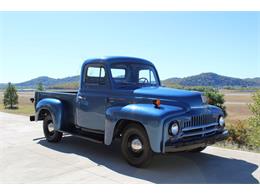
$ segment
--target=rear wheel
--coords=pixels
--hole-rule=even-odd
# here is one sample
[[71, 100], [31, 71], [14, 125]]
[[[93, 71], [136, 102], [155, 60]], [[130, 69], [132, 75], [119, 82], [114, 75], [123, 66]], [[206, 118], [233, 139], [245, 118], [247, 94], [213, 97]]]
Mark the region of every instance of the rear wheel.
[[205, 145], [204, 147], [194, 148], [196, 149], [189, 150], [189, 152], [194, 152], [195, 153], [203, 151], [206, 147]]
[[149, 140], [147, 135], [145, 131], [141, 125], [135, 124], [129, 124], [125, 129], [123, 133], [121, 145], [121, 150], [124, 157], [129, 164], [136, 167], [143, 167], [148, 166], [151, 161], [153, 154], [152, 149], [151, 151]]
[[51, 115], [47, 115], [44, 119], [43, 124], [43, 129], [45, 137], [48, 140], [46, 141], [53, 142], [57, 142], [61, 141], [62, 135], [63, 135], [62, 133], [55, 130], [54, 129], [54, 123], [52, 118]]

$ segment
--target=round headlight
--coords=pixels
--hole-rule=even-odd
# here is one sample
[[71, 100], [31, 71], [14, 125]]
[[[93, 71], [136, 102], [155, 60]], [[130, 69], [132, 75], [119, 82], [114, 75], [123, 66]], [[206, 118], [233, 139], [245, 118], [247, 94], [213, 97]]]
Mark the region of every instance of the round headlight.
[[225, 121], [223, 116], [220, 116], [219, 119], [219, 125], [222, 127], [226, 126], [225, 125]]
[[169, 128], [169, 134], [172, 135], [177, 135], [179, 131], [179, 126], [177, 122], [173, 122], [173, 124], [172, 122]]

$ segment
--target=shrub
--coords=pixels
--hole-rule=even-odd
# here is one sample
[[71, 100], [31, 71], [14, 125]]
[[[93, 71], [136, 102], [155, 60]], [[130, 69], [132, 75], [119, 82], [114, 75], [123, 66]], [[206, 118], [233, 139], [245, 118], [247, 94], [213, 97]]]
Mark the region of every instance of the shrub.
[[224, 105], [225, 100], [224, 99], [224, 95], [219, 92], [218, 90], [211, 87], [203, 86], [194, 86], [186, 87], [178, 85], [168, 85], [168, 87], [170, 87], [174, 88], [190, 90], [204, 92], [204, 95], [207, 97], [208, 101], [209, 104], [214, 105], [220, 107], [223, 111], [225, 117], [227, 116], [226, 107]]
[[238, 146], [239, 147], [244, 146], [248, 146], [250, 142], [249, 135], [250, 137], [250, 132], [247, 124], [246, 121], [237, 121], [236, 123], [228, 125], [227, 128], [229, 131], [229, 137], [227, 141], [232, 143], [233, 144], [237, 144]]
[[192, 87], [185, 87], [185, 89], [190, 90], [198, 91], [203, 92], [209, 91], [214, 92], [212, 91], [216, 92], [217, 90], [211, 87], [203, 86], [194, 86]]
[[224, 116], [227, 116], [226, 108], [224, 104], [225, 100], [224, 99], [224, 95], [219, 92], [220, 91], [214, 90], [206, 90], [205, 93], [204, 93], [208, 100], [208, 102], [209, 104], [217, 106], [223, 110], [224, 114]]
[[249, 123], [251, 131], [250, 136], [250, 143], [257, 147], [260, 147], [260, 90], [259, 90], [255, 92], [252, 97], [253, 103], [251, 104], [249, 104], [249, 108], [251, 111], [253, 115], [249, 119]]
[[224, 114], [224, 116], [227, 116], [226, 107], [224, 105], [225, 100], [224, 99], [224, 95], [222, 94], [216, 89], [210, 87], [202, 86], [197, 86], [193, 87], [186, 87], [186, 89], [190, 90], [201, 91], [199, 92], [204, 92], [204, 95], [207, 97], [208, 101], [209, 104], [214, 105], [219, 107], [223, 110]]

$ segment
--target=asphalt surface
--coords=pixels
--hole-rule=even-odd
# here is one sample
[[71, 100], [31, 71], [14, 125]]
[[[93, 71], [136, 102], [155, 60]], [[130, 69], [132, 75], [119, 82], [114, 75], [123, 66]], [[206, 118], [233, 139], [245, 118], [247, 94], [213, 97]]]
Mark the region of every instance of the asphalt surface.
[[145, 169], [140, 169], [129, 166], [121, 156], [119, 144], [115, 144], [108, 146], [93, 143], [77, 138], [69, 136], [64, 137], [60, 143], [48, 143], [43, 137], [41, 122], [29, 122], [28, 117], [3, 113], [0, 112], [0, 128], [1, 132], [0, 141], [0, 183], [253, 183], [259, 183], [260, 179], [260, 154], [247, 152], [224, 149], [213, 147], [208, 147], [204, 152], [196, 154], [190, 153], [181, 153], [155, 156], [151, 165]]

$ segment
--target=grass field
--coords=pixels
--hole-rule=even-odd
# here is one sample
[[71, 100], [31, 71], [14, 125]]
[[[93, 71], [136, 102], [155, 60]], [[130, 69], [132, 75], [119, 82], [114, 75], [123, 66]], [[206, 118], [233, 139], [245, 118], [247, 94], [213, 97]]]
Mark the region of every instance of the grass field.
[[249, 118], [252, 114], [248, 107], [248, 104], [252, 103], [252, 92], [244, 92], [232, 90], [223, 90], [220, 92], [224, 94], [225, 104], [227, 111], [228, 115], [227, 118], [227, 122], [234, 122], [238, 120], [244, 120]]
[[[226, 104], [228, 114], [227, 121], [228, 122], [234, 122], [238, 120], [243, 120], [249, 118], [251, 114], [250, 110], [248, 108], [248, 104], [252, 102], [251, 98], [252, 94], [251, 92], [243, 92], [232, 90], [222, 90], [221, 92], [225, 95], [224, 97], [226, 101], [225, 106]], [[4, 109], [3, 103], [2, 102], [3, 96], [3, 92], [0, 92], [0, 111], [17, 114], [27, 115], [27, 116], [34, 113], [34, 110], [33, 105], [30, 101], [30, 97], [34, 97], [34, 92], [18, 92], [19, 98], [19, 109], [12, 110], [8, 109]]]
[[5, 112], [16, 114], [19, 114], [28, 116], [34, 114], [34, 109], [33, 104], [30, 100], [31, 97], [34, 97], [34, 92], [18, 92], [19, 97], [18, 101], [19, 103], [18, 105], [18, 109], [5, 109], [3, 103], [3, 98], [4, 94], [1, 90], [0, 92], [0, 111]]

